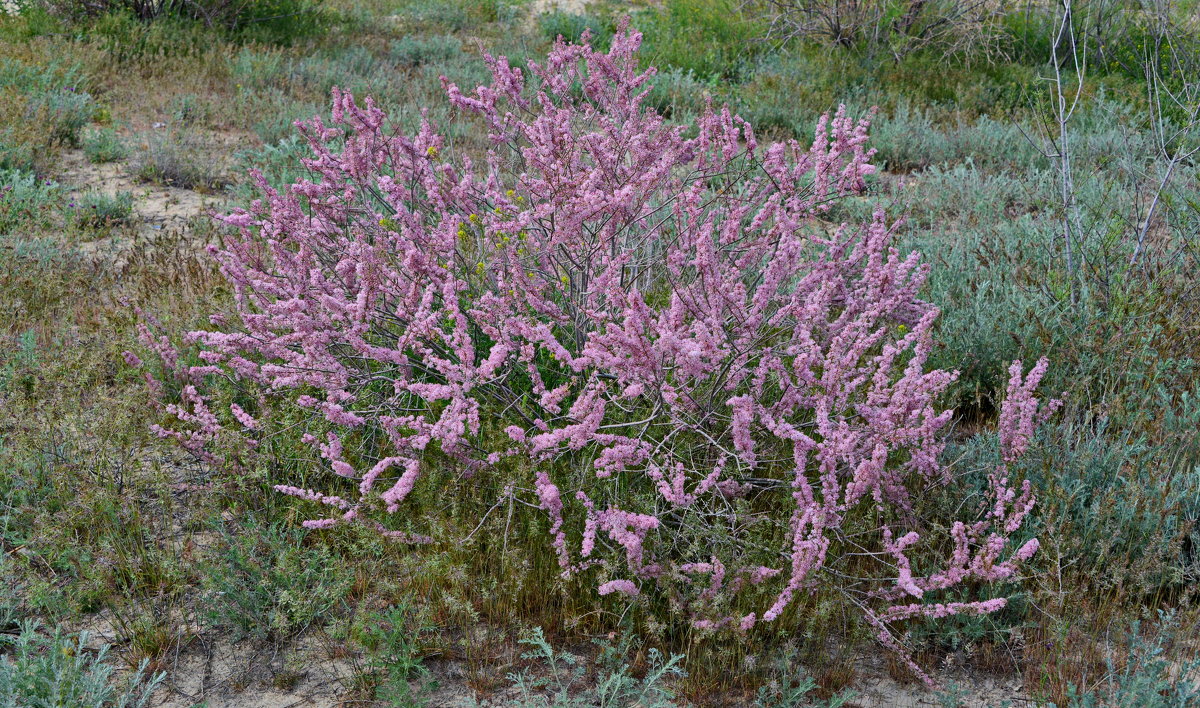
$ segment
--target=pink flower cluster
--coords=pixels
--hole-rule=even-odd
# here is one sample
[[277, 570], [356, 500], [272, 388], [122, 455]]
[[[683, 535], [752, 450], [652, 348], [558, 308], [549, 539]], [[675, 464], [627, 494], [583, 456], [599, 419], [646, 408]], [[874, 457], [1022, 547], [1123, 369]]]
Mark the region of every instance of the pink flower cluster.
[[[643, 103], [655, 72], [636, 68], [640, 34], [622, 26], [607, 53], [561, 42], [528, 73], [487, 55], [494, 82], [468, 91], [446, 81], [450, 103], [485, 122], [494, 146], [484, 157], [451, 159], [444, 140], [427, 122], [412, 137], [393, 133], [376, 105], [334, 90], [332, 126], [315, 119], [299, 127], [314, 152], [304, 163], [314, 177], [277, 192], [255, 173], [264, 198], [224, 219], [243, 234], [215, 254], [235, 296], [237, 315], [214, 319], [214, 329], [189, 333], [206, 363], [197, 375], [219, 371], [311, 417], [307, 441], [335, 475], [356, 480], [352, 499], [283, 485], [278, 491], [320, 503], [336, 513], [306, 523], [314, 528], [402, 513], [434, 451], [475, 475], [517, 456], [531, 475], [513, 489], [547, 514], [549, 541], [567, 575], [603, 565], [611, 577], [598, 591], [633, 596], [653, 585], [697, 587], [683, 602], [698, 628], [749, 627], [776, 619], [842, 559], [867, 555], [879, 562], [877, 587], [845, 586], [891, 647], [890, 624], [910, 617], [993, 611], [1002, 603], [894, 604], [971, 580], [1003, 580], [1037, 549], [1036, 540], [1011, 553], [1006, 548], [1034, 502], [1028, 486], [1012, 489], [1006, 465], [1024, 452], [1040, 412], [1033, 394], [1045, 361], [1024, 378], [1017, 363], [1000, 426], [1006, 462], [994, 475], [986, 519], [953, 525], [955, 549], [944, 570], [918, 576], [908, 556], [922, 538], [918, 528], [847, 540], [845, 523], [860, 510], [912, 526], [913, 489], [949, 480], [939, 460], [949, 413], [935, 404], [956, 373], [926, 369], [937, 309], [917, 298], [929, 267], [893, 246], [894, 227], [880, 211], [862, 228], [830, 228], [819, 218], [836, 199], [861, 192], [873, 170], [865, 120], [853, 121], [843, 109], [819, 122], [813, 142], [760, 145], [746, 120], [711, 105], [689, 126], [672, 125]], [[207, 440], [217, 423], [192, 388], [175, 416]], [[729, 615], [729, 598], [752, 587], [773, 597], [760, 614]], [[230, 408], [245, 434], [268, 435], [270, 415]]]

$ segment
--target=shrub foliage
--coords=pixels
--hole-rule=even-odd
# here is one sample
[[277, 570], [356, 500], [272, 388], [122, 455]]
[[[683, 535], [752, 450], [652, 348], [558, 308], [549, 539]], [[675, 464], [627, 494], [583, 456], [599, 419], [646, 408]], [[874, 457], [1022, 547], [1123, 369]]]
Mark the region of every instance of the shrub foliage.
[[[953, 481], [938, 461], [949, 416], [936, 402], [957, 374], [927, 367], [938, 309], [917, 297], [929, 269], [892, 245], [895, 228], [880, 211], [860, 227], [832, 227], [820, 218], [836, 199], [862, 190], [871, 166], [866, 120], [855, 121], [843, 110], [819, 122], [813, 142], [760, 145], [746, 120], [709, 104], [689, 126], [672, 125], [643, 103], [655, 72], [636, 69], [640, 34], [621, 26], [606, 53], [561, 42], [527, 73], [488, 55], [493, 82], [469, 93], [444, 80], [450, 103], [487, 124], [493, 148], [484, 155], [452, 157], [444, 140], [427, 121], [412, 137], [391, 132], [382, 109], [335, 89], [331, 125], [316, 118], [300, 128], [314, 154], [303, 162], [313, 176], [278, 192], [256, 174], [263, 199], [223, 219], [242, 233], [215, 254], [235, 295], [236, 312], [214, 315], [212, 329], [188, 333], [201, 361], [191, 366], [163, 338], [143, 337], [163, 358], [178, 396], [166, 409], [179, 424], [157, 430], [210, 459], [232, 453], [221, 442], [237, 436], [252, 450], [297, 430], [330, 476], [321, 491], [280, 483], [278, 491], [317, 503], [332, 512], [305, 522], [310, 529], [365, 522], [401, 542], [427, 542], [413, 492], [423, 483], [465, 490], [477, 475], [501, 475], [507, 498], [539, 509], [563, 575], [592, 577], [600, 595], [638, 596], [680, 613], [701, 631], [744, 631], [782, 617], [818, 582], [836, 587], [891, 648], [903, 650], [892, 626], [910, 618], [996, 611], [1005, 600], [938, 602], [944, 590], [1010, 578], [1039, 545], [1020, 533], [1034, 500], [1029, 486], [1009, 480], [1008, 465], [1024, 454], [1035, 426], [1048, 412], [1033, 395], [1047, 362], [1026, 374], [1015, 361], [999, 425], [1002, 453], [985, 500], [943, 538], [914, 511], [913, 499], [929, 486]], [[232, 382], [235, 395], [213, 393], [219, 381]]]

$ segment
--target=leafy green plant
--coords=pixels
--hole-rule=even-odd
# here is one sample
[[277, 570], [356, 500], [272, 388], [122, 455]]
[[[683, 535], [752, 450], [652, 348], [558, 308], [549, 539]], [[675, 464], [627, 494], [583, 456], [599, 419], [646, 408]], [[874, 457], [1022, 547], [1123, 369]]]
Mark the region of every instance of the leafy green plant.
[[840, 708], [848, 704], [856, 695], [851, 691], [843, 690], [823, 701], [814, 695], [818, 690], [818, 683], [801, 668], [792, 653], [785, 653], [776, 658], [771, 680], [759, 688], [754, 705], [757, 708], [799, 708], [803, 707], [822, 708]]
[[676, 120], [684, 120], [699, 113], [704, 107], [705, 96], [713, 93], [713, 86], [696, 78], [694, 74], [678, 69], [668, 69], [657, 74], [650, 80], [650, 90], [646, 102], [667, 117]]
[[62, 146], [77, 146], [81, 130], [96, 115], [96, 103], [87, 91], [88, 81], [79, 65], [52, 62], [40, 63], [0, 57], [0, 168], [17, 168], [29, 171], [43, 167]]
[[109, 646], [105, 645], [94, 654], [86, 648], [88, 636], [84, 631], [73, 641], [56, 632], [52, 637], [43, 636], [34, 623], [23, 623], [17, 635], [0, 635], [0, 643], [7, 644], [11, 651], [11, 656], [0, 656], [0, 706], [7, 708], [46, 706], [78, 708], [142, 708], [148, 705], [153, 692], [164, 679], [166, 674], [146, 675], [147, 662], [143, 662], [131, 677], [115, 681], [115, 666], [108, 660]]
[[803, 38], [820, 42], [832, 47], [856, 48], [872, 55], [883, 54], [898, 58], [918, 49], [935, 48], [944, 55], [986, 56], [995, 51], [1000, 41], [1000, 21], [1011, 8], [1006, 2], [964, 3], [947, 0], [862, 0], [849, 4], [826, 0], [770, 0], [773, 11], [772, 31], [783, 39]]
[[88, 160], [95, 164], [107, 163], [123, 159], [128, 155], [128, 150], [114, 129], [107, 127], [87, 131], [82, 138], [81, 145]]
[[429, 671], [423, 664], [426, 643], [432, 627], [421, 609], [407, 599], [381, 612], [371, 614], [362, 621], [357, 636], [358, 640], [369, 652], [368, 666], [379, 676], [380, 682], [376, 689], [376, 697], [396, 706], [420, 705], [423, 692], [436, 686]]
[[1143, 623], [1135, 621], [1115, 651], [1110, 651], [1107, 660], [1107, 673], [1096, 687], [1071, 686], [1067, 708], [1098, 708], [1102, 706], [1113, 706], [1147, 708], [1194, 708], [1200, 705], [1200, 686], [1193, 680], [1200, 670], [1200, 660], [1193, 656], [1183, 659], [1175, 642], [1178, 620], [1173, 613], [1160, 611], [1158, 628], [1152, 635], [1144, 631]]
[[[306, 176], [308, 172], [300, 161], [302, 157], [307, 157], [309, 150], [307, 143], [293, 132], [274, 144], [269, 143], [257, 148], [241, 151], [235, 155], [241, 173], [246, 174], [251, 168], [260, 170], [270, 185], [276, 188], [282, 188]], [[254, 185], [243, 179], [232, 189], [233, 197], [248, 204], [255, 196]]]
[[73, 86], [51, 91], [32, 97], [27, 106], [26, 112], [28, 119], [41, 121], [51, 126], [50, 139], [52, 143], [74, 147], [78, 145], [81, 129], [92, 120], [96, 112], [96, 106], [92, 96]]
[[581, 708], [586, 705], [613, 708], [636, 705], [645, 708], [668, 708], [673, 705], [674, 694], [667, 684], [672, 678], [687, 676], [680, 665], [684, 658], [681, 654], [666, 658], [654, 647], [647, 651], [649, 667], [643, 679], [634, 678], [623, 651], [605, 644], [597, 662], [597, 674], [594, 681], [584, 680], [589, 671], [579, 658], [569, 653], [555, 651], [546, 639], [541, 627], [529, 631], [519, 642], [531, 648], [521, 656], [536, 663], [537, 671], [526, 670], [508, 675], [521, 697], [519, 705], [529, 708]]

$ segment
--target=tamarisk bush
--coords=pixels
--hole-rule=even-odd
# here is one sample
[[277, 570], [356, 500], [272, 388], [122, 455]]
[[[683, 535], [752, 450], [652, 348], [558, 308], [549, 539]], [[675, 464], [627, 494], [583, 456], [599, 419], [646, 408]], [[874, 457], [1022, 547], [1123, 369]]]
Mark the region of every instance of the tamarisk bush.
[[[484, 156], [451, 158], [444, 140], [427, 121], [411, 136], [394, 134], [377, 105], [334, 90], [332, 120], [298, 124], [314, 155], [303, 162], [314, 177], [276, 192], [256, 173], [263, 198], [223, 219], [241, 233], [215, 255], [235, 295], [236, 313], [213, 316], [214, 329], [187, 334], [205, 364], [186, 368], [165, 340], [144, 337], [178, 373], [182, 394], [169, 409], [184, 426], [158, 431], [205, 455], [223, 431], [236, 430], [254, 445], [298, 420], [309, 426], [303, 439], [333, 474], [327, 491], [280, 485], [278, 491], [325, 505], [331, 514], [304, 522], [310, 529], [365, 522], [405, 543], [433, 540], [394, 528], [416, 515], [406, 502], [433, 464], [458, 470], [458, 478], [504, 474], [506, 494], [545, 512], [549, 543], [565, 576], [591, 573], [601, 595], [656, 593], [701, 630], [745, 630], [782, 617], [798, 594], [829, 582], [860, 610], [887, 646], [904, 651], [892, 625], [909, 617], [994, 612], [1004, 600], [939, 604], [935, 594], [965, 582], [1006, 580], [1038, 549], [1036, 539], [1011, 549], [1034, 500], [1028, 484], [1013, 485], [1003, 464], [991, 478], [990, 500], [974, 520], [953, 523], [943, 567], [918, 571], [910, 555], [927, 534], [913, 510], [914, 494], [952, 480], [938, 461], [949, 413], [935, 403], [956, 373], [925, 370], [937, 308], [917, 298], [928, 267], [892, 247], [894, 227], [880, 211], [863, 228], [831, 228], [818, 218], [836, 199], [864, 190], [873, 151], [866, 147], [868, 123], [839, 112], [819, 123], [813, 143], [759, 144], [749, 123], [711, 104], [692, 125], [672, 125], [643, 104], [654, 72], [636, 70], [640, 34], [622, 25], [607, 53], [561, 42], [526, 74], [502, 57], [486, 57], [494, 81], [468, 92], [444, 80], [450, 103], [485, 122], [494, 148]], [[1032, 394], [1047, 365], [1043, 360], [1026, 376], [1016, 362], [999, 426], [1005, 465], [1019, 457], [1046, 411]], [[255, 391], [257, 403], [217, 407], [203, 386], [219, 376]]]

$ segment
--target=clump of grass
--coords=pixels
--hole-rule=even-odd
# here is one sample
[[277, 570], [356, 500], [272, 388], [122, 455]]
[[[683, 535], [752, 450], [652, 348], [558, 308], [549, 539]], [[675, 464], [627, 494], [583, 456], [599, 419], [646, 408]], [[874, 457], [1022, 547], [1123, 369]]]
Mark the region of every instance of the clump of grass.
[[125, 191], [109, 194], [94, 191], [83, 194], [73, 205], [75, 223], [84, 229], [93, 230], [106, 229], [129, 224], [133, 213], [133, 195]]
[[802, 663], [798, 661], [793, 651], [785, 651], [775, 657], [770, 673], [770, 680], [759, 688], [754, 704], [755, 708], [796, 708], [803, 706], [838, 708], [844, 705], [854, 705], [849, 703], [856, 695], [847, 688], [831, 693], [828, 700], [822, 701], [817, 698], [823, 691], [817, 680], [808, 674]]
[[201, 570], [203, 587], [206, 591], [201, 603], [203, 613], [212, 625], [229, 629], [241, 636], [279, 640], [295, 635], [307, 627], [324, 621], [344, 599], [352, 581], [347, 569], [334, 559], [328, 547], [302, 548], [304, 531], [288, 528], [280, 523], [271, 524], [248, 518], [237, 534], [223, 527], [221, 547]]
[[460, 32], [477, 29], [500, 18], [504, 8], [498, 0], [409, 0], [400, 11], [406, 19], [424, 28], [435, 30]]
[[575, 14], [559, 11], [541, 14], [538, 18], [538, 26], [544, 38], [550, 41], [554, 41], [560, 36], [568, 42], [580, 42], [585, 31], [590, 32], [592, 46], [602, 49], [607, 49], [612, 38], [612, 28], [607, 25], [599, 19], [591, 16]]
[[84, 3], [73, 0], [41, 0], [52, 14], [66, 21], [83, 24], [92, 23], [96, 19], [122, 22], [126, 34], [136, 34], [139, 27], [144, 35], [159, 27], [184, 28], [211, 35], [216, 34], [233, 41], [288, 44], [320, 34], [328, 23], [329, 15], [323, 8], [320, 0], [240, 0], [233, 2], [149, 2], [143, 0], [94, 0]]
[[269, 85], [283, 75], [287, 65], [283, 52], [276, 49], [263, 49], [247, 47], [243, 47], [238, 53], [227, 61], [230, 73], [239, 87], [243, 85], [261, 87]]
[[668, 118], [680, 120], [703, 111], [706, 96], [711, 97], [713, 87], [697, 79], [694, 74], [677, 69], [670, 69], [654, 75], [650, 83], [650, 91], [646, 99], [647, 103]]
[[761, 21], [742, 9], [742, 5], [734, 0], [668, 0], [661, 7], [645, 11], [638, 15], [635, 22], [645, 35], [642, 62], [660, 69], [676, 68], [705, 79], [713, 78], [726, 80], [742, 78], [751, 60], [766, 45], [755, 40], [763, 35], [764, 28]]
[[394, 69], [365, 47], [353, 47], [346, 50], [305, 57], [290, 64], [288, 77], [292, 83], [306, 88], [322, 96], [328, 96], [333, 87], [337, 86], [358, 95], [371, 94], [378, 97], [388, 91], [390, 84], [395, 80]]
[[143, 180], [163, 185], [205, 192], [221, 190], [228, 182], [217, 157], [213, 154], [212, 147], [192, 131], [167, 130], [159, 133], [152, 133], [146, 136], [146, 141], [134, 156], [134, 173]]
[[203, 98], [193, 93], [187, 93], [173, 97], [168, 107], [170, 115], [170, 120], [173, 124], [186, 126], [201, 125], [211, 120], [214, 112], [212, 105]]
[[[38, 151], [35, 146], [37, 141], [36, 132], [31, 125], [21, 122], [17, 126], [11, 125], [0, 127], [0, 169], [9, 169], [32, 170], [38, 162]], [[6, 105], [12, 106], [10, 98], [4, 92], [0, 90], [0, 126], [7, 122], [4, 115]]]
[[[321, 35], [333, 18], [331, 14], [323, 5], [323, 0], [253, 0], [230, 5], [238, 9], [217, 22], [232, 40], [243, 42], [251, 42], [288, 45]], [[209, 21], [202, 13], [195, 13], [195, 17]]]
[[392, 43], [390, 50], [391, 57], [400, 65], [408, 67], [414, 67], [429, 63], [445, 62], [460, 57], [463, 53], [462, 42], [451, 35], [413, 36], [409, 35]]
[[[15, 387], [19, 387], [23, 384], [28, 385], [30, 374], [36, 366], [38, 359], [38, 351], [35, 332], [30, 329], [15, 337], [5, 348], [4, 354], [0, 359], [0, 394], [4, 393]], [[0, 608], [0, 617], [3, 617], [3, 610]]]
[[112, 162], [124, 159], [128, 154], [128, 149], [113, 128], [108, 127], [91, 130], [84, 134], [81, 144], [87, 159], [94, 164], [100, 164]]
[[135, 602], [127, 609], [111, 605], [118, 639], [127, 649], [128, 658], [134, 663], [149, 662], [149, 666], [156, 670], [164, 665], [166, 655], [174, 648], [186, 641], [189, 636], [184, 623], [180, 621], [181, 614], [169, 603], [152, 599]]
[[1033, 662], [1026, 668], [1026, 685], [1033, 696], [1067, 708], [1098, 708], [1102, 706], [1134, 706], [1149, 708], [1194, 708], [1200, 705], [1200, 685], [1194, 680], [1200, 671], [1200, 659], [1186, 638], [1195, 634], [1186, 632], [1174, 611], [1160, 609], [1157, 622], [1132, 621], [1114, 640], [1104, 632], [1094, 632], [1089, 637], [1070, 631], [1040, 638], [1031, 648], [1043, 660]]
[[128, 12], [108, 12], [88, 21], [87, 32], [91, 39], [103, 47], [108, 56], [120, 63], [137, 62], [153, 65], [171, 59], [200, 56], [213, 45], [214, 33], [205, 29], [201, 24], [182, 21], [177, 18], [165, 18], [150, 23], [142, 22]]

